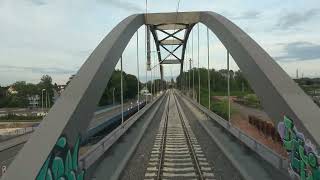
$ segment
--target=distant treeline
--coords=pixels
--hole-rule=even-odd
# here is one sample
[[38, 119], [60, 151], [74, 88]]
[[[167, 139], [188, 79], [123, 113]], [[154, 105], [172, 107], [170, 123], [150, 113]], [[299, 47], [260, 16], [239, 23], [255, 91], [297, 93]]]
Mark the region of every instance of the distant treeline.
[[313, 85], [320, 86], [320, 78], [301, 78], [299, 79], [294, 79], [294, 81], [300, 85], [305, 85], [309, 86]]
[[[54, 87], [52, 83], [52, 78], [48, 75], [43, 75], [41, 78], [40, 82], [36, 84], [31, 83], [27, 83], [24, 81], [18, 81], [12, 84], [11, 86], [7, 87], [1, 87], [0, 85], [0, 108], [5, 107], [27, 107], [29, 106], [29, 102], [28, 97], [38, 95], [40, 98], [43, 92], [44, 94], [44, 99], [45, 97], [45, 92], [47, 92], [48, 96], [51, 101], [52, 102], [48, 103], [52, 105], [53, 89]], [[8, 90], [11, 87], [15, 92], [10, 93]], [[45, 91], [41, 92], [43, 91], [41, 90], [47, 90]]]
[[[41, 108], [42, 92], [45, 100], [45, 92], [47, 92], [50, 100], [50, 104], [53, 105], [54, 90], [59, 91], [58, 85], [52, 83], [52, 79], [49, 75], [45, 75], [41, 77], [40, 83], [35, 84], [31, 83], [27, 83], [24, 81], [18, 81], [9, 86], [5, 87], [0, 87], [0, 108], [15, 107], [25, 108], [30, 106], [29, 103], [28, 97], [38, 95], [40, 99], [39, 105]], [[113, 90], [115, 97], [115, 103], [119, 103], [121, 100], [121, 70], [115, 70], [112, 75], [104, 92], [100, 100], [99, 105], [101, 106], [108, 105], [113, 103]], [[124, 101], [129, 99], [133, 99], [137, 97], [137, 89], [138, 81], [136, 76], [123, 72], [123, 89]], [[161, 86], [165, 88], [166, 82], [159, 79], [155, 80], [151, 91], [160, 91]], [[140, 90], [146, 86], [146, 83], [139, 82]], [[151, 81], [147, 81], [147, 86], [150, 93], [151, 90]], [[10, 88], [17, 93], [11, 93], [7, 90]]]
[[[312, 96], [318, 96], [320, 95], [319, 91], [320, 93], [320, 78], [302, 78], [298, 79], [294, 79], [295, 82], [298, 83], [301, 88], [308, 94]], [[319, 104], [318, 100], [316, 103]]]
[[[220, 92], [226, 91], [227, 89], [227, 80], [228, 70], [224, 69], [218, 70], [218, 71], [214, 69], [210, 69], [209, 71], [210, 75], [210, 87], [211, 91]], [[230, 70], [230, 90], [233, 91], [238, 91], [253, 92], [248, 82], [244, 77], [241, 72], [242, 71], [235, 71]], [[198, 86], [198, 70], [197, 68], [193, 68], [193, 69], [183, 73], [183, 74], [178, 76], [177, 79], [177, 83], [178, 87], [182, 87], [189, 86], [189, 74], [190, 76], [190, 81], [192, 87], [193, 75], [194, 73], [194, 80], [195, 86], [199, 87]], [[200, 78], [200, 84], [201, 88], [208, 88], [208, 70], [204, 68], [200, 68], [199, 70]]]
[[[112, 75], [104, 92], [100, 100], [99, 105], [102, 106], [110, 104], [114, 103], [113, 102], [113, 93], [114, 91], [115, 101], [118, 104], [121, 100], [121, 71], [119, 70], [115, 70]], [[124, 100], [133, 99], [137, 98], [138, 84], [138, 80], [136, 76], [123, 72], [123, 94]], [[156, 91], [156, 92], [160, 91], [161, 85], [165, 88], [167, 82], [163, 81], [162, 80], [162, 84], [160, 79], [154, 80], [154, 82], [152, 88], [152, 92]], [[151, 91], [151, 81], [147, 81], [147, 87], [150, 93]], [[140, 92], [146, 85], [146, 83], [143, 83], [139, 82], [140, 88]]]

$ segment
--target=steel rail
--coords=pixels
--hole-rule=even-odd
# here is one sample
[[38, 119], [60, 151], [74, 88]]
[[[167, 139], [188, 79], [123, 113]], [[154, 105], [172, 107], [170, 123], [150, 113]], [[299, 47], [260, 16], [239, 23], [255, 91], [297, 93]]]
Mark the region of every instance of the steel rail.
[[179, 117], [180, 120], [182, 125], [184, 134], [186, 138], [188, 147], [189, 147], [189, 151], [191, 152], [191, 156], [194, 163], [195, 168], [198, 175], [199, 176], [198, 179], [203, 180], [205, 179], [201, 170], [201, 168], [199, 164], [199, 162], [194, 149], [193, 144], [192, 142], [186, 126], [182, 116], [181, 111], [177, 103], [178, 103], [178, 99], [177, 101], [175, 93], [173, 93], [176, 106], [178, 111]]
[[[159, 162], [158, 166], [157, 177], [156, 179], [159, 180], [161, 179], [162, 169], [164, 158], [165, 149], [167, 133], [168, 116], [169, 110], [169, 104], [168, 104], [165, 112], [163, 113], [166, 113], [164, 125], [164, 130], [163, 128], [162, 135], [161, 146]], [[170, 102], [170, 94], [168, 97], [168, 102]]]

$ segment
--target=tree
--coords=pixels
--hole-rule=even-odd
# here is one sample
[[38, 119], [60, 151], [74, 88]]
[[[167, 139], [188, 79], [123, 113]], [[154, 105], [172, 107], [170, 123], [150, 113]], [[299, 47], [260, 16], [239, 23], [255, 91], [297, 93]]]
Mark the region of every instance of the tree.
[[248, 81], [247, 81], [243, 75], [240, 70], [239, 70], [235, 72], [235, 77], [234, 77], [236, 84], [237, 88], [242, 91], [252, 92], [252, 90], [250, 86]]
[[[46, 93], [48, 94], [49, 100], [49, 104], [52, 105], [53, 103], [53, 98], [54, 94], [53, 89], [54, 87], [52, 83], [52, 79], [51, 76], [47, 75], [43, 75], [41, 78], [40, 83], [38, 85], [38, 89], [39, 93], [41, 93], [42, 93], [42, 90], [46, 90], [43, 92], [44, 103], [46, 98]], [[39, 94], [41, 95], [43, 94], [41, 94]]]
[[[188, 82], [187, 84], [185, 77], [188, 81], [189, 75], [189, 73], [191, 78], [193, 75], [193, 70], [194, 72], [194, 82], [195, 90], [198, 90], [198, 83], [199, 75], [197, 74], [200, 74], [200, 87], [205, 89], [208, 88], [208, 70], [204, 68], [192, 68], [194, 69], [187, 71], [189, 72], [185, 72], [177, 77], [177, 81], [178, 87], [187, 86], [188, 86]], [[226, 69], [222, 69], [218, 71], [217, 72], [214, 68], [209, 70], [210, 76], [210, 87], [212, 91], [219, 92], [227, 92], [227, 84], [228, 70]], [[229, 71], [230, 77], [230, 90], [233, 91], [242, 91], [243, 88], [245, 92], [252, 92], [252, 90], [248, 82], [244, 77], [240, 70], [235, 72], [232, 70]], [[191, 85], [192, 87], [192, 82]]]
[[6, 89], [5, 88], [0, 86], [0, 99], [5, 97], [6, 95]]
[[137, 88], [138, 84], [138, 81], [136, 76], [129, 74], [127, 74], [125, 78], [126, 83], [126, 87], [125, 96], [127, 99], [131, 99], [136, 98], [137, 94], [138, 86]]
[[[120, 102], [121, 100], [121, 71], [117, 70], [115, 70], [111, 76], [103, 94], [100, 100], [99, 104], [100, 106], [107, 105], [112, 103], [113, 93], [113, 89], [114, 91], [115, 97], [115, 101]], [[126, 97], [125, 91], [126, 93], [127, 91], [127, 83], [125, 79], [126, 79], [126, 73], [123, 72], [123, 83], [124, 101]]]
[[5, 94], [7, 94], [7, 89], [5, 87], [1, 87], [0, 85], [0, 108], [5, 107], [7, 107], [9, 101], [9, 97]]

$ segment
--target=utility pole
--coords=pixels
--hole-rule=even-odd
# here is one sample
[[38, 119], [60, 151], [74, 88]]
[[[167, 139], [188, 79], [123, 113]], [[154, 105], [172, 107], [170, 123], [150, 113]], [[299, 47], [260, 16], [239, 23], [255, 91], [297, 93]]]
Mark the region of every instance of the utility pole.
[[48, 107], [48, 94], [46, 89], [45, 93], [46, 97], [46, 110]]
[[230, 74], [229, 59], [229, 52], [227, 49], [227, 87], [228, 103], [228, 120], [230, 124], [231, 109], [230, 100]]
[[197, 46], [198, 50], [198, 92], [199, 90], [198, 95], [198, 101], [199, 99], [198, 103], [201, 104], [200, 95], [200, 62], [199, 64], [200, 60], [200, 53], [199, 55], [200, 51], [199, 53], [200, 49], [200, 41], [199, 43], [200, 39], [199, 41], [200, 35], [199, 26], [199, 22], [197, 25], [198, 33], [198, 45], [197, 43], [198, 47]]
[[194, 63], [193, 65], [194, 61], [194, 50], [193, 52], [194, 46], [194, 34], [192, 30], [192, 73], [193, 77], [192, 90], [192, 96], [194, 100], [195, 98], [195, 94], [194, 91], [195, 93], [194, 84]]
[[210, 62], [209, 64], [210, 60], [210, 54], [209, 39], [209, 29], [207, 26], [207, 56], [208, 60], [207, 58], [208, 71], [207, 69], [208, 73], [208, 107], [210, 111], [211, 109], [211, 94], [210, 79]]
[[137, 96], [138, 106], [137, 104], [138, 108], [138, 112], [140, 109], [140, 83], [139, 68], [139, 38], [138, 34], [139, 30], [137, 30], [137, 39], [136, 44], [137, 42], [136, 46], [137, 44]]
[[49, 91], [48, 94], [48, 107], [51, 108], [51, 99]]
[[113, 94], [112, 92], [113, 96], [113, 105], [115, 105], [115, 96], [114, 91], [115, 93], [115, 88], [113, 88]]
[[120, 59], [121, 73], [121, 77], [120, 75], [121, 79], [121, 85], [120, 83], [121, 87], [121, 121], [122, 119], [121, 124], [123, 124], [124, 120], [123, 107], [124, 109], [123, 104], [123, 68], [122, 57], [121, 55]]
[[42, 89], [42, 94], [41, 92], [42, 96], [41, 100], [42, 98], [42, 112], [44, 112], [44, 102], [43, 97], [45, 89]]
[[190, 92], [190, 77], [191, 73], [190, 75], [191, 71], [191, 61], [192, 61], [190, 57], [189, 62], [189, 74], [188, 72], [189, 76], [189, 94]]

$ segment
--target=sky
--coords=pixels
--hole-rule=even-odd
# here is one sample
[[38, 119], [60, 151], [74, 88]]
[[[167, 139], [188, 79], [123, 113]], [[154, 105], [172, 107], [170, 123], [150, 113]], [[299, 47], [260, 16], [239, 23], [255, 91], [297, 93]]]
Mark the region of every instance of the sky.
[[[44, 73], [50, 75], [57, 84], [64, 84], [71, 75], [75, 74], [101, 40], [123, 19], [132, 14], [145, 12], [145, 0], [43, 0], [0, 0], [0, 86], [8, 85], [16, 81], [24, 81], [37, 84]], [[305, 77], [320, 77], [320, 0], [314, 0], [227, 0], [180, 0], [179, 12], [188, 11], [214, 11], [228, 18], [247, 33], [276, 60], [279, 65], [292, 77], [296, 77], [296, 70]], [[209, 38], [210, 52], [210, 68], [220, 69], [226, 67], [226, 50], [211, 31]], [[137, 75], [136, 54], [136, 36], [133, 37], [123, 54], [124, 71], [131, 74]], [[178, 5], [178, 0], [149, 0], [147, 9], [149, 13], [156, 12], [175, 12]], [[206, 27], [200, 24], [200, 67], [207, 67], [207, 50]], [[145, 81], [144, 26], [139, 31], [139, 51], [140, 73], [141, 80]], [[179, 73], [179, 66], [165, 66], [164, 71], [166, 77], [175, 76]], [[191, 45], [189, 40], [189, 49], [186, 54], [187, 58], [191, 57]], [[237, 66], [233, 60], [230, 68], [237, 70]], [[195, 48], [197, 40], [196, 35], [198, 29], [194, 28]], [[159, 72], [155, 69], [154, 76], [159, 77]], [[197, 65], [196, 60], [193, 65]]]

